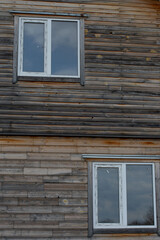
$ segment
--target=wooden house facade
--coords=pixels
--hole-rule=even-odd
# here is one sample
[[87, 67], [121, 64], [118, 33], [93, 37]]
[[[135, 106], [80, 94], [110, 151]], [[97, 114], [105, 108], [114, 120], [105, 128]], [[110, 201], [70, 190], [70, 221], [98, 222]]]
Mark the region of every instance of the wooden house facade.
[[155, 0], [14, 0], [0, 0], [0, 239], [5, 240], [116, 240], [125, 239], [158, 240], [160, 233], [160, 76], [160, 2]]

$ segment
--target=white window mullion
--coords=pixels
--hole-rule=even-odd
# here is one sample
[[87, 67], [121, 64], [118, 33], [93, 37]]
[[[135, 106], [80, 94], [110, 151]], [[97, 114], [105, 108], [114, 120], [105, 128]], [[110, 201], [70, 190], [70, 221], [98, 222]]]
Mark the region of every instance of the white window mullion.
[[127, 191], [126, 176], [126, 164], [124, 164], [126, 163], [122, 164], [122, 177], [123, 175], [122, 182], [122, 187], [123, 185], [122, 191], [123, 207], [123, 226], [126, 227], [127, 227]]
[[47, 21], [47, 29], [45, 37], [46, 43], [46, 52], [45, 63], [45, 67], [47, 75], [51, 75], [51, 21], [53, 20], [49, 19]]
[[78, 38], [78, 76], [80, 76], [80, 63], [81, 65], [80, 60], [80, 21], [78, 21], [77, 24]]
[[120, 165], [119, 168], [119, 208], [120, 222], [121, 227], [123, 224], [123, 178], [122, 165]]
[[155, 185], [156, 187], [155, 180], [155, 168], [154, 164], [152, 164], [152, 168], [153, 182], [153, 197], [154, 211], [154, 223], [155, 227], [157, 227], [156, 214], [156, 192]]

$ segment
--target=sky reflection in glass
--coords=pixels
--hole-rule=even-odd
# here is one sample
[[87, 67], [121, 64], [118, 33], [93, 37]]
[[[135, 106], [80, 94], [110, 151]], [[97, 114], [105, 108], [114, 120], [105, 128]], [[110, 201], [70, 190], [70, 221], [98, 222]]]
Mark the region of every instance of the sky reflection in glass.
[[53, 75], [76, 76], [78, 75], [78, 35], [77, 22], [73, 21], [52, 21], [51, 38], [52, 38], [51, 55], [51, 74]]
[[152, 175], [152, 166], [150, 165], [127, 165], [126, 173], [127, 175], [127, 201], [128, 225], [153, 225], [154, 223], [154, 215], [153, 200], [153, 196]]
[[24, 31], [23, 54], [23, 71], [30, 72], [44, 72], [44, 24], [42, 23], [31, 23], [28, 22], [24, 23]]
[[118, 223], [120, 222], [119, 211], [119, 177], [118, 168], [114, 167], [100, 167], [97, 169], [98, 185], [98, 222], [101, 223]]

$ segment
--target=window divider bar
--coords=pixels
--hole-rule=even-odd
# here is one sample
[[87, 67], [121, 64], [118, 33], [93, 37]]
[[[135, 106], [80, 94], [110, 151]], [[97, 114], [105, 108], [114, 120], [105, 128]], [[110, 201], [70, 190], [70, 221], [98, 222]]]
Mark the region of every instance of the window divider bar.
[[123, 226], [127, 226], [127, 181], [126, 176], [127, 178], [126, 174], [127, 176], [126, 171], [126, 164], [122, 164], [122, 177], [123, 175], [122, 180], [122, 187], [123, 185], [122, 192], [122, 198], [123, 202], [122, 200], [123, 208]]
[[80, 44], [81, 40], [80, 42], [80, 24], [81, 26], [80, 21], [77, 21], [77, 38], [78, 44], [77, 42], [78, 47], [77, 51], [78, 51], [77, 55], [78, 53], [78, 76], [80, 76], [80, 67], [81, 63], [80, 58], [80, 48], [81, 50]]
[[[52, 45], [51, 32], [51, 21], [53, 20], [48, 20], [47, 23], [47, 32], [45, 38], [46, 45], [46, 49], [45, 53], [46, 51], [45, 64], [46, 66], [45, 67], [48, 75], [51, 75], [51, 53], [52, 48], [51, 43]], [[49, 62], [50, 64], [48, 64]]]
[[120, 164], [118, 165], [119, 179], [119, 213], [120, 221], [120, 225], [123, 225], [123, 198], [124, 200], [123, 193], [123, 171], [122, 164]]
[[156, 214], [157, 216], [156, 211], [156, 188], [155, 173], [155, 167], [153, 163], [152, 164], [152, 173], [153, 177], [152, 175], [153, 187], [153, 198], [154, 212], [154, 226], [155, 224], [157, 228], [157, 219], [155, 218], [157, 218]]

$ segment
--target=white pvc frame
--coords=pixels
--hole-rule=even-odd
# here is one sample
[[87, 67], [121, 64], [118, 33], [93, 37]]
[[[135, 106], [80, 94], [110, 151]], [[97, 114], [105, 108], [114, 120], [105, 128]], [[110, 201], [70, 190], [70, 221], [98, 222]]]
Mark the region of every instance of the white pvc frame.
[[[155, 228], [157, 227], [156, 218], [156, 203], [155, 182], [155, 174], [154, 163], [136, 163], [138, 162], [132, 163], [110, 163], [94, 162], [92, 167], [93, 175], [93, 228], [96, 229], [132, 229]], [[127, 202], [126, 181], [126, 165], [139, 165], [151, 165], [152, 167], [152, 172], [153, 180], [152, 178], [153, 190], [154, 220], [154, 225], [136, 225], [128, 226], [127, 223]], [[114, 167], [119, 169], [119, 205], [120, 223], [98, 223], [98, 200], [97, 195], [98, 197], [97, 188], [97, 168], [100, 167]]]
[[[79, 20], [71, 19], [60, 19], [56, 18], [52, 19], [48, 18], [49, 19], [43, 18], [32, 18], [20, 17], [19, 20], [19, 32], [18, 51], [18, 76], [30, 76], [49, 77], [53, 77], [72, 78], [80, 78], [80, 22]], [[75, 75], [52, 75], [51, 72], [51, 21], [77, 22], [77, 31], [78, 37], [77, 35], [78, 43], [78, 74], [74, 76]], [[24, 35], [23, 37], [24, 23], [27, 23], [25, 22], [34, 23], [44, 23], [44, 68], [44, 72], [27, 72], [23, 71], [23, 43]]]

